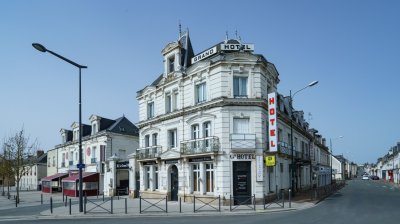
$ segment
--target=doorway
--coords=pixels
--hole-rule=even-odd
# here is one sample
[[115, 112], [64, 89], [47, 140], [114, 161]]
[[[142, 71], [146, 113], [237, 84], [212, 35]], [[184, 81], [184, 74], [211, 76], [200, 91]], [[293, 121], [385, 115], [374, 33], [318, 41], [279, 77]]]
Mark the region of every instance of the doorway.
[[235, 198], [234, 202], [236, 203], [234, 204], [251, 204], [251, 161], [237, 161], [239, 162], [234, 161], [233, 164], [233, 194]]
[[170, 182], [171, 196], [170, 200], [173, 201], [178, 201], [178, 189], [179, 185], [178, 176], [178, 170], [176, 166], [174, 165], [173, 165], [170, 170]]

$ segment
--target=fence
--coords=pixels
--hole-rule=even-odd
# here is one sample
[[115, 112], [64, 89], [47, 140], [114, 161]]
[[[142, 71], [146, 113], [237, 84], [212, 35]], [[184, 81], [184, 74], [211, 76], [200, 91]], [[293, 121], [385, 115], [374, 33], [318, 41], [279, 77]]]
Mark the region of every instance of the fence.
[[248, 209], [255, 210], [256, 208], [256, 204], [255, 195], [251, 196], [234, 196], [230, 195], [230, 211], [239, 210], [250, 210]]
[[[150, 198], [142, 198], [140, 195], [139, 200], [139, 212], [140, 214], [147, 211], [148, 212], [155, 212], [159, 211], [163, 212], [168, 213], [168, 199], [167, 195], [165, 198], [158, 199]], [[161, 204], [165, 201], [165, 209], [163, 209]], [[149, 209], [153, 208], [156, 210], [151, 210]], [[143, 202], [143, 206], [142, 204]]]
[[274, 205], [275, 205], [281, 208], [284, 208], [285, 204], [285, 195], [283, 190], [281, 190], [281, 192], [274, 195], [264, 195], [264, 210], [273, 206]]
[[[219, 195], [217, 198], [211, 199], [208, 197], [199, 197], [193, 196], [193, 212], [195, 213], [201, 211], [221, 211], [221, 199]], [[215, 205], [213, 205], [214, 201], [216, 203], [217, 201], [218, 199], [218, 207]], [[198, 206], [200, 203], [200, 206], [196, 208], [196, 200]], [[203, 208], [208, 208], [208, 210], [206, 209]], [[180, 206], [181, 208], [181, 205]]]

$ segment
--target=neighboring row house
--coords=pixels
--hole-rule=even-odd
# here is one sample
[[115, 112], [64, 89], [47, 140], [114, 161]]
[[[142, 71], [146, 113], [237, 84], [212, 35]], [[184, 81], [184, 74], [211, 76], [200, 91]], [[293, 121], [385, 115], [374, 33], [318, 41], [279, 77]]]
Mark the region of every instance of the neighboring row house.
[[30, 156], [29, 159], [30, 161], [28, 166], [27, 164], [24, 170], [26, 171], [21, 175], [20, 184], [19, 182], [20, 189], [25, 190], [40, 190], [41, 188], [41, 180], [42, 178], [47, 176], [47, 166], [46, 168], [47, 160], [47, 153], [43, 153], [45, 152], [41, 150], [38, 150], [35, 156]]
[[400, 142], [398, 142], [396, 146], [391, 147], [387, 154], [377, 160], [377, 163], [372, 166], [368, 169], [369, 174], [372, 175], [377, 176], [381, 179], [398, 184], [400, 184]]
[[[131, 185], [131, 191], [140, 190], [142, 197], [163, 197], [168, 196], [169, 200], [178, 200], [178, 196], [189, 199], [196, 195], [213, 198], [220, 196], [225, 199], [233, 197], [236, 203], [254, 195], [260, 201], [266, 194], [289, 189], [292, 184], [295, 191], [330, 184], [330, 170], [329, 151], [322, 136], [314, 129], [309, 129], [309, 124], [304, 120], [302, 111], [293, 113], [287, 97], [277, 94], [277, 86], [280, 80], [278, 72], [273, 64], [267, 61], [263, 55], [254, 53], [254, 45], [242, 43], [239, 39], [227, 39], [196, 55], [194, 54], [188, 32], [181, 34], [179, 40], [168, 44], [162, 51], [164, 66], [164, 71], [152, 84], [137, 92], [137, 98], [139, 102], [139, 133], [140, 145], [131, 163], [139, 163], [140, 183]], [[276, 108], [277, 114], [276, 131], [269, 130], [270, 108], [268, 98], [269, 94], [274, 94], [277, 103]], [[273, 156], [275, 165], [267, 168], [264, 164], [268, 156]], [[270, 140], [276, 136], [278, 140], [271, 145], [278, 147], [275, 151], [271, 149]], [[293, 123], [293, 137], [290, 126], [291, 119]], [[293, 138], [293, 154], [290, 146]]]
[[[128, 155], [133, 153], [138, 147], [138, 128], [133, 124], [124, 116], [114, 120], [109, 119], [95, 115], [89, 117], [90, 125], [82, 124], [82, 163], [84, 164], [83, 173], [83, 190], [88, 194], [95, 194], [116, 195], [117, 190], [122, 190], [128, 193], [129, 181], [130, 181], [128, 159]], [[47, 170], [49, 176], [42, 179], [44, 192], [61, 191], [70, 196], [78, 196], [78, 180], [79, 146], [78, 142], [79, 138], [79, 124], [75, 122], [71, 125], [71, 130], [61, 129], [61, 135], [62, 143], [58, 145], [53, 149], [48, 151]]]

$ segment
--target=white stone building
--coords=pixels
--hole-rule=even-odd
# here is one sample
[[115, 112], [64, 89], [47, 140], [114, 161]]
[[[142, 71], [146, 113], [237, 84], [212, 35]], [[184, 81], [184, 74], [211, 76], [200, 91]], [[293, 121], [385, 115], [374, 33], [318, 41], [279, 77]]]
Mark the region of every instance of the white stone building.
[[[82, 172], [98, 175], [99, 179], [96, 188], [99, 194], [112, 195], [116, 195], [118, 189], [121, 189], [128, 193], [129, 181], [129, 176], [128, 155], [133, 153], [139, 147], [138, 140], [138, 128], [133, 124], [124, 116], [114, 120], [109, 119], [95, 115], [89, 117], [90, 125], [82, 124], [82, 163], [86, 165]], [[72, 130], [62, 129], [60, 130], [62, 142], [53, 149], [48, 151], [48, 169], [49, 177], [45, 178], [53, 188], [61, 189], [63, 174], [68, 174], [67, 176], [77, 175], [79, 170], [77, 166], [79, 162], [79, 123], [74, 122], [71, 127]], [[77, 186], [71, 185], [75, 190]], [[110, 163], [109, 158], [112, 158]]]
[[[164, 62], [164, 72], [154, 82], [137, 93], [139, 104], [139, 129], [140, 147], [131, 159], [130, 164], [139, 163], [139, 169], [131, 171], [140, 173], [140, 183], [131, 183], [130, 188], [131, 192], [139, 190], [143, 197], [168, 197], [171, 201], [183, 196], [187, 201], [194, 195], [213, 198], [219, 196], [227, 201], [231, 197], [249, 197], [253, 195], [258, 199], [262, 199], [266, 194], [289, 188], [291, 179], [289, 169], [292, 159], [288, 147], [291, 137], [288, 104], [281, 95], [278, 116], [279, 153], [270, 153], [268, 147], [268, 113], [267, 95], [276, 91], [279, 81], [277, 69], [261, 55], [254, 53], [254, 45], [241, 43], [240, 40], [226, 40], [209, 48], [198, 55], [194, 55], [187, 31], [175, 42], [169, 43], [162, 51]], [[318, 164], [326, 165], [324, 154], [327, 150], [323, 144], [315, 142], [312, 134], [308, 133], [308, 123], [304, 121], [302, 113], [292, 114], [294, 126], [293, 136], [295, 152], [293, 158], [296, 168], [294, 185], [295, 189], [306, 189], [312, 186], [311, 150], [315, 145], [322, 148], [318, 153]], [[276, 167], [267, 169], [264, 164], [265, 155], [276, 155]]]
[[25, 172], [22, 174], [19, 185], [21, 190], [39, 190], [41, 187], [41, 179], [46, 176], [47, 176], [47, 167], [46, 169], [47, 161], [47, 154], [40, 150], [39, 149], [36, 153], [35, 157], [33, 158], [33, 162], [29, 165], [25, 166]]

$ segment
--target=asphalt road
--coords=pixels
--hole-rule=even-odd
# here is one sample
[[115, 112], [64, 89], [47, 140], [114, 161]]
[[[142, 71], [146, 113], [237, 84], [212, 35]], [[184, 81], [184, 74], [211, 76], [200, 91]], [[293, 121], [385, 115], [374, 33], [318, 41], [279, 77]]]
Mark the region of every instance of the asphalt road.
[[[384, 183], [370, 180], [366, 180], [357, 179], [348, 182], [348, 185], [337, 193], [326, 199], [314, 207], [306, 210], [276, 213], [239, 215], [197, 216], [193, 217], [189, 216], [183, 216], [176, 217], [172, 216], [166, 217], [141, 217], [129, 218], [99, 219], [93, 218], [87, 219], [57, 219], [57, 223], [71, 223], [78, 224], [83, 223], [87, 224], [94, 223], [99, 224], [112, 222], [125, 223], [141, 223], [146, 224], [167, 223], [176, 224], [185, 223], [198, 224], [211, 223], [226, 224], [239, 223], [243, 224], [258, 223], [303, 224], [324, 223], [322, 224], [371, 223], [383, 223], [387, 224], [394, 223], [400, 223], [400, 214], [399, 210], [400, 200], [400, 190]], [[49, 220], [24, 220], [25, 218], [10, 220], [5, 220], [0, 218], [0, 224], [7, 223], [54, 223], [55, 219]]]

